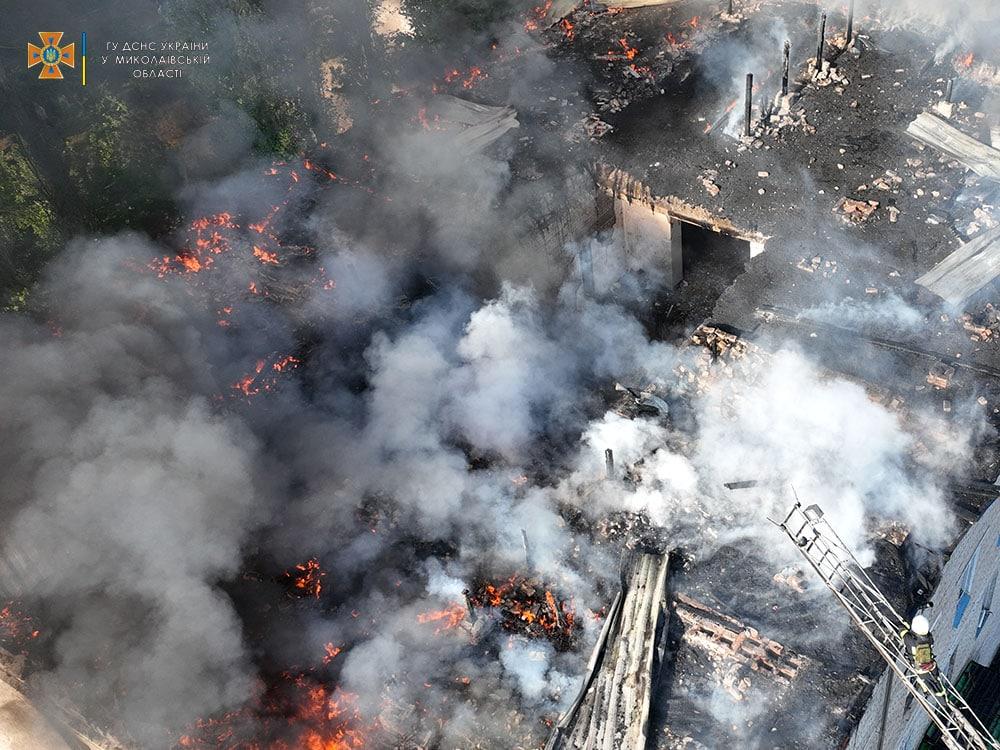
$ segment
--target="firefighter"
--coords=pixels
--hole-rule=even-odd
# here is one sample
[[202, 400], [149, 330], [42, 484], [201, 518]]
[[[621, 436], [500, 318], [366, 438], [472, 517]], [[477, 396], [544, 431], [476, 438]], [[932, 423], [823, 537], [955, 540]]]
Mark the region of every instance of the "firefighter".
[[927, 690], [940, 698], [946, 695], [940, 676], [940, 672], [933, 653], [934, 638], [930, 633], [930, 624], [926, 617], [918, 614], [912, 620], [908, 628], [901, 631], [900, 635], [903, 641], [905, 652], [911, 661], [913, 669], [925, 679], [924, 684]]

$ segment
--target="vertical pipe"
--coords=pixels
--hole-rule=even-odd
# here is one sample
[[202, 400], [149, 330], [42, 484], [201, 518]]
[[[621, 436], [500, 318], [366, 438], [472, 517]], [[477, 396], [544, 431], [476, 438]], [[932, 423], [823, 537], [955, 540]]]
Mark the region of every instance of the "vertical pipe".
[[522, 528], [521, 531], [524, 553], [526, 569], [530, 572], [534, 570], [534, 565], [529, 542], [526, 530]]
[[953, 96], [954, 78], [949, 78], [946, 88], [945, 97], [945, 101], [951, 104]]
[[790, 63], [790, 40], [785, 40], [783, 48], [782, 75], [781, 84], [781, 95], [784, 96], [788, 94], [789, 69]]
[[751, 133], [752, 103], [753, 83], [753, 73], [748, 73], [746, 77], [745, 113], [745, 119], [744, 136], [749, 137]]
[[734, 13], [734, 4], [733, 0], [728, 0], [728, 8], [727, 12], [731, 17]]
[[848, 14], [846, 36], [846, 47], [850, 47], [853, 37], [853, 28], [855, 4], [855, 0], [850, 0]]
[[818, 36], [816, 60], [816, 68], [817, 72], [822, 70], [822, 66], [825, 38], [825, 30], [827, 15], [824, 11], [821, 15], [818, 32]]
[[605, 449], [606, 474], [606, 478], [611, 480], [614, 476], [614, 458], [612, 448]]

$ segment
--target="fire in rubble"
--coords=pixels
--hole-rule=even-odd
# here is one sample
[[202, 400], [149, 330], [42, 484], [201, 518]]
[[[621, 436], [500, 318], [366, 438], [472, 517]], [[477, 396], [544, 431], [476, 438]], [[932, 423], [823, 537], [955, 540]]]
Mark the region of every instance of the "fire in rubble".
[[552, 5], [553, 0], [547, 0], [542, 5], [534, 7], [530, 10], [524, 24], [525, 31], [535, 31], [541, 28], [545, 22]]
[[560, 26], [563, 31], [564, 39], [567, 42], [571, 42], [574, 40], [576, 32], [575, 31], [574, 24], [567, 18], [560, 19]]
[[[194, 283], [198, 277], [216, 269], [224, 262], [231, 264], [253, 259], [247, 269], [252, 273], [261, 267], [279, 267], [285, 262], [288, 249], [274, 225], [279, 213], [287, 211], [301, 181], [300, 170], [316, 175], [320, 185], [344, 181], [339, 175], [307, 157], [295, 164], [283, 161], [276, 162], [262, 173], [265, 178], [284, 177], [287, 181], [284, 198], [269, 208], [263, 217], [245, 217], [242, 223], [231, 212], [225, 211], [195, 219], [188, 225], [177, 252], [154, 260], [147, 267], [160, 278], [176, 275], [186, 277]], [[314, 283], [324, 289], [333, 289], [333, 281], [327, 278], [323, 269], [319, 268]], [[220, 305], [230, 306], [230, 300], [220, 301]], [[259, 286], [256, 281], [251, 283], [254, 288]]]
[[297, 564], [283, 575], [285, 580], [291, 583], [292, 591], [295, 595], [319, 599], [323, 589], [323, 579], [328, 574], [321, 567], [319, 561], [315, 558], [310, 558], [304, 562]]
[[457, 627], [465, 620], [467, 613], [466, 607], [459, 604], [453, 604], [446, 608], [447, 609], [418, 614], [417, 619], [420, 624], [435, 623], [435, 634]]
[[368, 747], [368, 736], [377, 729], [377, 722], [365, 721], [358, 708], [356, 695], [327, 685], [314, 674], [307, 672], [295, 674], [284, 673], [257, 703], [215, 717], [200, 719], [177, 741], [176, 747], [185, 750], [353, 750]]
[[248, 398], [255, 396], [261, 393], [273, 391], [277, 387], [280, 375], [295, 369], [301, 364], [301, 359], [292, 355], [273, 354], [266, 358], [257, 360], [252, 371], [248, 373], [232, 384], [231, 388], [236, 394]]
[[460, 81], [462, 88], [468, 90], [470, 89], [480, 81], [488, 77], [487, 73], [477, 66], [472, 66], [464, 71], [457, 69], [450, 69], [444, 76], [445, 82], [450, 84], [456, 81]]
[[501, 627], [508, 631], [532, 638], [545, 638], [562, 651], [574, 647], [579, 627], [572, 604], [560, 599], [539, 581], [517, 574], [498, 584], [483, 580], [466, 593], [469, 603], [472, 607], [494, 610], [499, 614]]
[[34, 624], [33, 618], [22, 609], [16, 602], [8, 601], [0, 610], [0, 645], [14, 651], [22, 651], [28, 644], [39, 636], [40, 632]]

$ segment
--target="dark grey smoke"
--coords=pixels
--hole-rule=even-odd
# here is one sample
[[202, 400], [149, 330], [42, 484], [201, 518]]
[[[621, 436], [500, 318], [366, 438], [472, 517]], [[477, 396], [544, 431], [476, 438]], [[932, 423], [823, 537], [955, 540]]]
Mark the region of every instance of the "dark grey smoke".
[[[691, 354], [649, 339], [640, 321], [622, 306], [583, 299], [567, 256], [537, 258], [517, 243], [528, 209], [578, 189], [573, 170], [536, 169], [536, 180], [515, 181], [516, 155], [509, 144], [487, 155], [460, 155], [415, 126], [406, 105], [382, 119], [369, 109], [370, 92], [347, 87], [355, 125], [345, 138], [372, 147], [377, 195], [341, 185], [314, 196], [308, 212], [290, 207], [291, 225], [312, 244], [338, 287], [333, 296], [313, 295], [292, 310], [248, 300], [237, 311], [238, 331], [225, 335], [208, 300], [217, 289], [246, 288], [245, 273], [223, 271], [198, 292], [181, 279], [158, 280], [143, 264], [170, 250], [133, 234], [71, 244], [37, 293], [43, 320], [5, 318], [0, 329], [2, 507], [4, 583], [42, 608], [53, 639], [52, 661], [34, 681], [38, 691], [67, 691], [97, 715], [114, 714], [138, 740], [155, 747], [195, 718], [242, 705], [258, 693], [262, 657], [312, 665], [327, 641], [346, 645], [339, 682], [370, 716], [391, 702], [432, 707], [401, 721], [414, 734], [439, 731], [441, 747], [468, 747], [470, 735], [499, 747], [513, 744], [507, 719], [521, 711], [528, 722], [567, 706], [600, 621], [589, 615], [606, 604], [617, 574], [616, 553], [572, 529], [558, 509], [573, 506], [589, 520], [623, 509], [646, 514], [698, 557], [727, 544], [746, 545], [779, 568], [796, 554], [780, 547], [763, 517], [788, 503], [782, 490], [751, 500], [723, 491], [719, 481], [745, 472], [782, 476], [837, 517], [842, 535], [865, 554], [868, 517], [934, 518], [927, 542], [949, 525], [933, 460], [913, 471], [907, 460], [930, 424], [904, 423], [854, 385], [823, 371], [798, 351], [779, 351], [757, 380], [721, 380], [693, 400], [693, 420], [680, 427], [655, 417], [628, 420], [608, 409], [604, 394], [613, 379], [654, 389], [663, 400], [677, 397], [675, 366]], [[577, 651], [559, 652], [545, 642], [514, 638], [502, 650], [483, 657], [460, 630], [438, 633], [418, 615], [458, 603], [475, 577], [524, 569], [520, 529], [528, 530], [537, 572], [571, 598], [584, 628]], [[187, 134], [177, 160], [188, 172], [177, 198], [192, 216], [225, 209], [257, 216], [276, 198], [249, 149], [257, 134], [245, 115], [223, 102], [218, 117]], [[228, 588], [253, 558], [280, 569], [312, 556], [323, 560], [329, 597], [322, 605], [252, 610], [266, 636], [251, 644]], [[496, 35], [524, 46], [509, 86], [493, 93], [522, 112], [546, 105], [553, 64], [517, 21], [454, 41], [472, 47]], [[223, 54], [237, 24], [255, 45], [305, 43], [311, 17], [297, 8], [268, 6], [268, 16], [234, 20], [221, 11], [208, 19]], [[230, 400], [230, 385], [260, 353], [292, 352], [309, 335], [308, 366], [247, 406]], [[635, 467], [638, 485], [599, 483], [608, 446], [622, 467]], [[966, 457], [974, 430], [954, 434], [949, 463]], [[567, 161], [562, 142], [540, 150], [539, 163]], [[354, 4], [316, 4], [323, 13], [361, 15]], [[313, 84], [312, 71], [295, 68], [284, 84]], [[262, 585], [261, 606], [287, 598]], [[437, 54], [418, 54], [424, 70], [441, 67]], [[174, 2], [166, 8], [174, 22], [192, 7]], [[561, 95], [572, 97], [586, 82], [573, 76]], [[359, 517], [358, 507], [376, 507], [375, 521]], [[455, 681], [466, 678], [469, 691], [456, 696]], [[537, 740], [543, 728], [536, 722], [524, 732]], [[866, 321], [887, 314], [861, 310]]]

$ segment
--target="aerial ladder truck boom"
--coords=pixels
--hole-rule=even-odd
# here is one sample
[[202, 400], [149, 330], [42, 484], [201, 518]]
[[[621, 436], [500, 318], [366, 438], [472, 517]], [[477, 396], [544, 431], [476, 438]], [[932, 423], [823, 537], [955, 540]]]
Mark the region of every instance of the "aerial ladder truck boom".
[[942, 671], [934, 677], [917, 670], [907, 654], [902, 635], [909, 625], [890, 604], [833, 529], [816, 504], [803, 508], [798, 500], [782, 523], [776, 524], [785, 532], [895, 674], [941, 732], [941, 739], [950, 750], [1000, 750], [1000, 743], [993, 738]]

